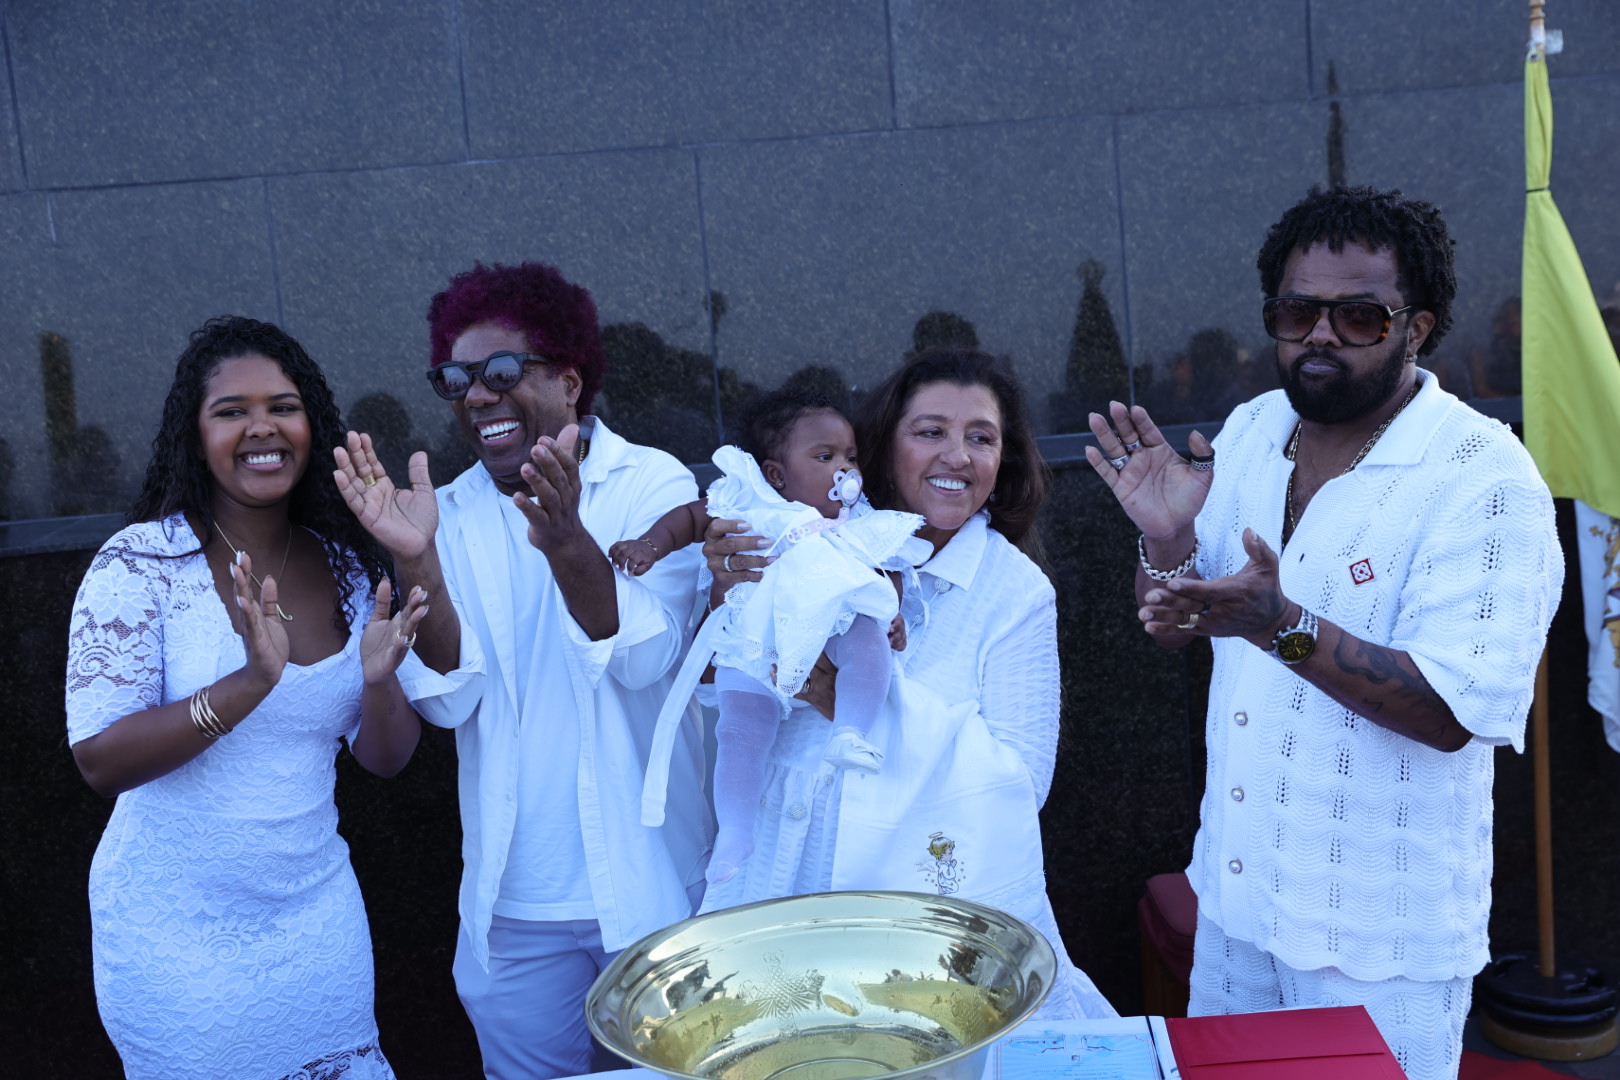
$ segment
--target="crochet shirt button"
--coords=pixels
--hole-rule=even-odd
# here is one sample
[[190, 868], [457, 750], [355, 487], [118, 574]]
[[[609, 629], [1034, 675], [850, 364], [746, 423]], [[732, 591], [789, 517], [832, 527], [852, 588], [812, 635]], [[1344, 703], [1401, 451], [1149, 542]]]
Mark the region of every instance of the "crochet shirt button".
[[1233, 719], [1237, 726], [1245, 726], [1248, 722], [1247, 712], [1243, 711], [1239, 711], [1234, 714]]
[[1243, 867], [1240, 859], [1232, 859], [1228, 864], [1229, 871], [1234, 874], [1241, 874]]
[[788, 816], [795, 820], [801, 820], [807, 815], [807, 808], [802, 804], [795, 804], [788, 810]]
[[1243, 802], [1245, 795], [1243, 789], [1240, 787], [1234, 787], [1230, 793], [1232, 800], [1238, 802]]

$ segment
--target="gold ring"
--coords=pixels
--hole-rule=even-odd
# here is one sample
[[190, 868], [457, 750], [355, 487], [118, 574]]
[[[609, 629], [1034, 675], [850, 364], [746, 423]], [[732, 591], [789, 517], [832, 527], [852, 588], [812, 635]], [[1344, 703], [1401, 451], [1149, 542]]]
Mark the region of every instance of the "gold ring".
[[401, 634], [396, 629], [396, 635], [404, 644], [407, 649], [413, 647], [417, 639], [417, 635], [414, 633], [407, 637]]
[[365, 486], [369, 488], [375, 486], [377, 482], [373, 476], [369, 475], [363, 477]]
[[1186, 621], [1177, 624], [1177, 629], [1189, 630], [1193, 629], [1197, 626], [1200, 616], [1199, 612], [1187, 613]]

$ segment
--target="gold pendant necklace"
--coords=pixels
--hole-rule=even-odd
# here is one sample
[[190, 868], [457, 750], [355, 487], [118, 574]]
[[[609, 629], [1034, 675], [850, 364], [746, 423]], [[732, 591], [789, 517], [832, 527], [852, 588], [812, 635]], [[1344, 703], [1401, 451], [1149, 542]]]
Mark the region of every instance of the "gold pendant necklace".
[[[218, 525], [217, 521], [212, 521], [213, 527], [232, 550], [239, 563], [242, 553]], [[288, 539], [281, 567], [277, 575], [278, 582], [284, 573], [290, 551], [293, 533], [293, 525], [289, 521], [289, 528]], [[278, 600], [274, 605], [277, 616], [285, 622], [292, 622], [294, 617], [288, 614], [282, 609], [281, 605]], [[262, 592], [263, 588], [263, 581], [250, 570], [249, 575]]]
[[[1412, 388], [1395, 411], [1380, 424], [1349, 464], [1338, 476], [1343, 476], [1354, 470], [1364, 459], [1395, 419], [1412, 400], [1419, 388], [1415, 382]], [[1294, 496], [1296, 467], [1289, 475], [1285, 498], [1285, 525], [1282, 543], [1287, 544], [1297, 526]], [[1284, 457], [1291, 461], [1296, 460], [1302, 429], [1302, 421], [1296, 421], [1296, 425], [1284, 451]]]

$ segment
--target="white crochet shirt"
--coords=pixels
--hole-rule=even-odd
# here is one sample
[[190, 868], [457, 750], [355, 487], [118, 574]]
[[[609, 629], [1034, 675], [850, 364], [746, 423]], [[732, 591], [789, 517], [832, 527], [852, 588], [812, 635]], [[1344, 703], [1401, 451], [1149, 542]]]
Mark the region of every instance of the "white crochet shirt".
[[1215, 661], [1207, 721], [1208, 769], [1190, 876], [1202, 911], [1232, 937], [1247, 940], [1296, 969], [1337, 968], [1353, 978], [1439, 980], [1475, 974], [1486, 962], [1491, 869], [1493, 748], [1505, 744], [1521, 751], [1536, 667], [1564, 573], [1549, 493], [1528, 454], [1507, 427], [1466, 407], [1420, 370], [1421, 389], [1356, 470], [1326, 483], [1311, 501], [1286, 549], [1280, 541], [1290, 463], [1282, 451], [1298, 419], [1279, 390], [1238, 407], [1218, 436], [1214, 483], [1197, 522], [1200, 574], [1207, 579], [1236, 573], [1247, 561], [1241, 531], [1253, 527], [1280, 556], [1281, 586], [1288, 597], [1359, 638], [1406, 652], [1474, 738], [1458, 753], [1444, 753], [1388, 731], [1338, 705], [1271, 655], [1238, 638], [1214, 639]]

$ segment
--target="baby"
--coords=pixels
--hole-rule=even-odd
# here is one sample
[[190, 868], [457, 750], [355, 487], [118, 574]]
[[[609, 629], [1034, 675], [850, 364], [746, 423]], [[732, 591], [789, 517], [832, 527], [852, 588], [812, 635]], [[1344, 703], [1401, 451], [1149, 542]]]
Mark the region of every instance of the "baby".
[[[743, 420], [742, 447], [722, 446], [712, 458], [724, 475], [709, 488], [708, 497], [676, 508], [658, 520], [641, 539], [616, 542], [608, 554], [619, 569], [637, 576], [672, 551], [702, 540], [713, 519], [738, 519], [775, 542], [760, 554], [775, 558], [758, 583], [746, 582], [731, 589], [694, 647], [687, 669], [712, 652], [718, 701], [714, 799], [719, 828], [707, 875], [711, 883], [729, 880], [753, 850], [753, 830], [770, 750], [785, 710], [823, 651], [837, 667], [835, 715], [824, 759], [835, 767], [878, 772], [883, 754], [865, 739], [889, 690], [892, 667], [888, 626], [898, 612], [897, 586], [879, 571], [911, 565], [898, 555], [924, 519], [915, 514], [873, 510], [861, 495], [854, 433], [849, 421], [822, 397], [779, 390], [758, 402]], [[649, 767], [649, 790], [657, 786], [659, 745], [670, 740], [657, 738]], [[642, 819], [655, 825], [662, 821], [662, 789]], [[672, 696], [683, 709], [692, 689], [678, 680]], [[664, 729], [681, 714], [667, 704], [658, 724]]]

